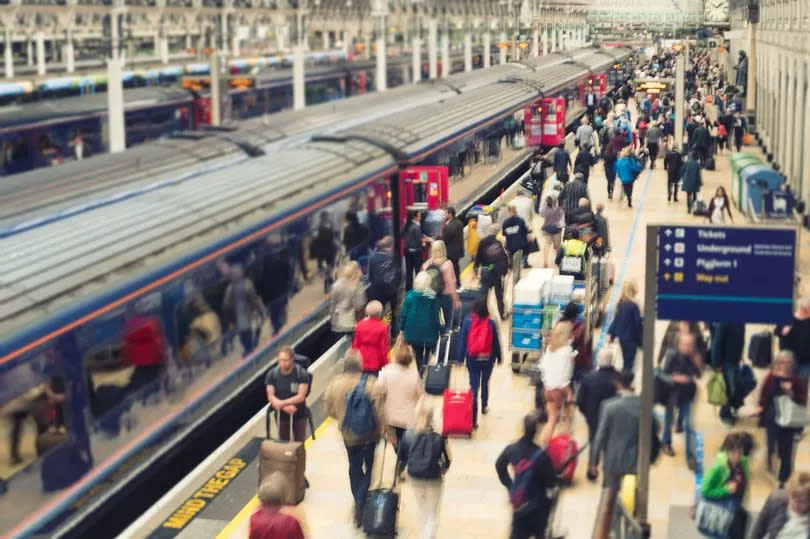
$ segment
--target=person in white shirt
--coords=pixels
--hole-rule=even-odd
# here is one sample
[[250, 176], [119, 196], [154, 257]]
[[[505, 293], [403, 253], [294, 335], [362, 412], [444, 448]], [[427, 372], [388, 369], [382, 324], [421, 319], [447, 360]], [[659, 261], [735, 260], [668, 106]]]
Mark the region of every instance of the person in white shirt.
[[572, 416], [572, 393], [571, 383], [574, 367], [574, 358], [576, 353], [569, 344], [572, 339], [572, 325], [567, 322], [561, 322], [556, 325], [551, 333], [547, 350], [541, 359], [539, 367], [544, 388], [544, 395], [548, 420], [542, 431], [541, 439], [544, 443], [551, 439], [564, 408], [566, 429], [570, 433]]
[[533, 231], [533, 204], [531, 199], [525, 190], [519, 189], [517, 196], [511, 201], [510, 205], [514, 207], [519, 217], [523, 219], [529, 229], [530, 233]]

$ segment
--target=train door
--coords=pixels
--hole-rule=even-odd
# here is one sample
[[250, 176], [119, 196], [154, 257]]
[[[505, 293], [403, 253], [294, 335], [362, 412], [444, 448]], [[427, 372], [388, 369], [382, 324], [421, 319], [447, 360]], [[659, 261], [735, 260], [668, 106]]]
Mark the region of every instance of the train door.
[[367, 80], [366, 73], [362, 71], [358, 71], [351, 74], [351, 79], [350, 90], [349, 95], [353, 96], [358, 95], [362, 95], [366, 93], [367, 85]]
[[565, 140], [566, 118], [566, 100], [562, 97], [552, 97], [541, 99], [541, 110], [542, 126], [541, 145], [546, 146], [556, 146]]
[[542, 100], [537, 100], [524, 109], [524, 128], [525, 142], [526, 146], [542, 146], [543, 125]]
[[209, 95], [205, 97], [198, 97], [193, 100], [193, 129], [198, 129], [204, 125], [210, 125], [211, 121], [211, 99]]
[[404, 224], [408, 211], [420, 211], [425, 212], [439, 209], [446, 204], [449, 198], [449, 169], [445, 166], [411, 166], [400, 172], [400, 208], [401, 220], [400, 227]]

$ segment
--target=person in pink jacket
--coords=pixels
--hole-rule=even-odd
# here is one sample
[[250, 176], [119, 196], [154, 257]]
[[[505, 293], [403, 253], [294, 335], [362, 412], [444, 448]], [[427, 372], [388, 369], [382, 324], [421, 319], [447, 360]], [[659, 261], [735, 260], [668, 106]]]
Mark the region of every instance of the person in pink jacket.
[[383, 308], [379, 301], [373, 300], [366, 305], [366, 317], [357, 323], [352, 346], [359, 351], [362, 357], [362, 366], [363, 372], [371, 373], [376, 375], [387, 363], [387, 356], [390, 346], [389, 326], [382, 320]]
[[441, 289], [434, 290], [437, 296], [437, 300], [442, 310], [445, 324], [448, 328], [453, 321], [456, 325], [460, 324], [460, 320], [451, 321], [452, 309], [460, 309], [461, 304], [457, 290], [459, 284], [456, 279], [455, 271], [451, 260], [448, 260], [446, 246], [443, 240], [436, 240], [431, 243], [430, 252], [430, 257], [423, 265], [421, 269], [429, 274], [437, 268], [439, 272], [441, 281]]

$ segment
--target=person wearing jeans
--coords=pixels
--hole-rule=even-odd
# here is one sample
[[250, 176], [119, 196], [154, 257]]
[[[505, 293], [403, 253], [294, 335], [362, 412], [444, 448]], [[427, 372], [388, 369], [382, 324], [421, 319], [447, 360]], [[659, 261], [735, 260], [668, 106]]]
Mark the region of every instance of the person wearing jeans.
[[[455, 361], [459, 364], [463, 364], [466, 359], [470, 385], [473, 396], [473, 428], [477, 427], [479, 389], [481, 398], [481, 414], [486, 414], [488, 410], [489, 381], [495, 362], [502, 364], [501, 348], [499, 340], [497, 325], [489, 316], [486, 298], [485, 294], [474, 301], [471, 314], [466, 317], [462, 325], [457, 348]], [[473, 348], [469, 345], [480, 346], [470, 341], [478, 339], [477, 331], [470, 331], [484, 323], [487, 324], [489, 335], [488, 339], [490, 344], [489, 348], [486, 352]]]
[[779, 397], [786, 396], [799, 405], [806, 406], [807, 402], [807, 392], [804, 383], [795, 371], [795, 361], [793, 353], [783, 349], [775, 359], [772, 367], [762, 384], [759, 401], [760, 411], [760, 426], [765, 427], [767, 443], [767, 468], [772, 471], [772, 458], [775, 450], [780, 461], [780, 465], [777, 477], [781, 487], [791, 475], [793, 463], [795, 439], [798, 429], [780, 426], [777, 422], [778, 411], [776, 402]]
[[[363, 509], [370, 484], [374, 461], [374, 450], [380, 438], [384, 436], [388, 439], [394, 439], [383, 409], [382, 397], [374, 389], [373, 379], [362, 372], [362, 359], [359, 351], [353, 349], [346, 352], [344, 359], [344, 372], [333, 379], [328, 386], [324, 395], [325, 412], [328, 416], [337, 420], [346, 447], [349, 464], [349, 478], [352, 495], [355, 503], [354, 508], [355, 525], [359, 526], [362, 522]], [[353, 431], [345, 422], [347, 397], [356, 387], [362, 387], [372, 404], [376, 426], [371, 432], [359, 433]]]
[[664, 359], [663, 372], [671, 380], [673, 387], [671, 398], [666, 407], [665, 424], [662, 440], [662, 452], [670, 456], [674, 456], [674, 451], [672, 447], [672, 430], [676, 406], [683, 421], [685, 436], [685, 452], [688, 465], [691, 470], [696, 470], [696, 463], [694, 449], [694, 441], [695, 437], [692, 419], [692, 405], [696, 391], [695, 379], [699, 376], [702, 359], [697, 349], [694, 335], [687, 333], [681, 333], [678, 338], [678, 344], [677, 351], [673, 350], [667, 353]]

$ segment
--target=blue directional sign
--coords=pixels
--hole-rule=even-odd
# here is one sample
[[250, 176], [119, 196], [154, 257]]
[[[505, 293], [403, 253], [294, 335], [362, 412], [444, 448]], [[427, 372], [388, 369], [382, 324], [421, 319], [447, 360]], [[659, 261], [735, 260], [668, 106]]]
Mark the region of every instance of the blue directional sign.
[[738, 323], [788, 323], [792, 320], [796, 248], [796, 229], [673, 225], [658, 227], [657, 315], [658, 319]]

